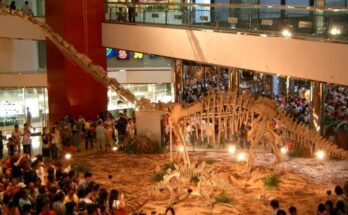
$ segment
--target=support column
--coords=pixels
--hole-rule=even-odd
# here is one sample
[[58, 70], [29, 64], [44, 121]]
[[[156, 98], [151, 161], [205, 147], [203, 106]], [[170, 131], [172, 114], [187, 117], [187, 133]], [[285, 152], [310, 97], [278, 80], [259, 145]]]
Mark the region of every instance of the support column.
[[[76, 115], [80, 113], [89, 118], [95, 119], [97, 114], [107, 110], [107, 89], [95, 80], [78, 66], [62, 55], [60, 51], [49, 41], [47, 41], [47, 75], [48, 87], [49, 119], [51, 124], [58, 120], [66, 114], [71, 114]], [[59, 34], [79, 51], [87, 55], [97, 64], [106, 69], [106, 65], [105, 48], [102, 47], [101, 34], [101, 25], [104, 20], [104, 0], [45, 0], [46, 12], [46, 22]]]
[[229, 90], [232, 92], [236, 91], [238, 95], [239, 93], [239, 69], [235, 68], [230, 68], [229, 71]]
[[312, 106], [311, 123], [311, 127], [315, 128], [318, 132], [321, 132], [323, 130], [321, 125], [323, 109], [323, 84], [319, 82], [312, 82], [311, 85], [311, 96]]
[[179, 60], [175, 59], [173, 64], [174, 76], [174, 88], [175, 102], [179, 102], [182, 100], [183, 84], [183, 69], [182, 60]]

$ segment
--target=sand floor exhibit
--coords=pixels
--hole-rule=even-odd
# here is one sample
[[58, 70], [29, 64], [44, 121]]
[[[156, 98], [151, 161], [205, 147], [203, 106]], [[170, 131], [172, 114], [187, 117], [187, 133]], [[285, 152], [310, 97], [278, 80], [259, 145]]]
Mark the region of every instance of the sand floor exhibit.
[[[214, 203], [211, 208], [200, 196], [186, 193], [182, 194], [174, 206], [179, 215], [192, 214], [271, 214], [269, 203], [271, 199], [276, 198], [280, 200], [282, 208], [286, 209], [290, 206], [296, 206], [300, 214], [315, 214], [317, 204], [331, 198], [334, 199], [334, 194], [330, 196], [326, 194], [328, 190], [333, 190], [335, 185], [343, 185], [348, 176], [348, 161], [333, 161], [321, 162], [308, 158], [297, 158], [285, 159], [282, 165], [274, 165], [275, 156], [269, 153], [258, 154], [255, 163], [255, 167], [250, 176], [246, 173], [245, 163], [236, 162], [230, 154], [221, 152], [198, 152], [189, 154], [193, 161], [207, 161], [206, 169], [212, 169], [215, 175], [227, 183], [225, 186], [233, 186], [235, 194], [228, 196], [232, 199], [230, 203]], [[82, 154], [76, 157], [72, 162], [78, 165], [82, 165], [91, 171], [95, 180], [108, 188], [116, 188], [125, 194], [127, 208], [128, 212], [138, 212], [142, 210], [148, 214], [152, 211], [163, 214], [170, 198], [170, 193], [165, 189], [161, 192], [153, 189], [157, 183], [152, 180], [151, 175], [164, 164], [168, 162], [169, 154], [151, 155], [132, 155], [119, 152], [111, 153], [104, 154]], [[271, 174], [279, 174], [279, 188], [265, 189], [263, 179]], [[108, 175], [112, 175], [112, 179], [108, 180]], [[238, 181], [231, 180], [231, 176]], [[195, 189], [193, 183], [191, 188]]]

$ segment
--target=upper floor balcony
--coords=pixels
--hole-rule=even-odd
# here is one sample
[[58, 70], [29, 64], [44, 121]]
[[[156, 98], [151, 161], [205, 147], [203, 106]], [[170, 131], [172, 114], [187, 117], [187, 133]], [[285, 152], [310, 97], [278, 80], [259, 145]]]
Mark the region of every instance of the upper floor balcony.
[[106, 22], [116, 22], [124, 24], [131, 23], [162, 26], [174, 28], [197, 29], [213, 30], [213, 31], [249, 34], [261, 36], [274, 36], [298, 38], [303, 39], [346, 43], [348, 40], [348, 8], [333, 8], [315, 7], [293, 6], [252, 5], [238, 4], [192, 4], [170, 3], [124, 3], [106, 2]]

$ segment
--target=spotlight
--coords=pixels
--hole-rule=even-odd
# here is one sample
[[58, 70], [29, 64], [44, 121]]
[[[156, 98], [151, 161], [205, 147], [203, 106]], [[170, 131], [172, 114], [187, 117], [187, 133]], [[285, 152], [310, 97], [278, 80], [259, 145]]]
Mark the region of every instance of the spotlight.
[[283, 37], [288, 38], [292, 37], [292, 34], [290, 30], [288, 29], [284, 29], [284, 31], [283, 29], [281, 33]]
[[112, 149], [114, 152], [118, 150], [118, 149], [115, 145]]
[[136, 106], [135, 111], [139, 111], [139, 108], [137, 107]]
[[282, 154], [286, 154], [288, 150], [287, 148], [283, 146], [283, 148], [282, 146], [280, 150]]
[[342, 34], [341, 33], [341, 29], [339, 27], [335, 26], [333, 26], [329, 31], [330, 34], [334, 36]]
[[240, 161], [245, 161], [246, 159], [246, 153], [244, 152], [240, 152], [237, 157], [237, 160]]
[[183, 146], [179, 146], [179, 152], [184, 152], [184, 147]]
[[66, 153], [68, 154], [64, 154], [66, 155], [64, 156], [66, 160], [70, 160], [72, 156], [70, 153]]
[[232, 145], [228, 147], [228, 152], [231, 154], [235, 154], [236, 150], [236, 146], [234, 145]]
[[317, 158], [317, 159], [322, 160], [326, 157], [324, 156], [326, 156], [324, 151], [322, 150], [320, 150], [316, 152], [315, 155]]

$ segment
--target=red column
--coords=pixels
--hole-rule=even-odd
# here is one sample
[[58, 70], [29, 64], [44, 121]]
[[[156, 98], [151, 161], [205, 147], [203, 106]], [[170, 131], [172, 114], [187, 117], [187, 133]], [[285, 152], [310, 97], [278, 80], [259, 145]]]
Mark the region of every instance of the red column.
[[[95, 118], [98, 113], [107, 109], [107, 89], [95, 80], [88, 74], [62, 55], [58, 49], [49, 41], [47, 41], [47, 71], [50, 120], [51, 124], [58, 120], [66, 114], [71, 114], [76, 115], [81, 112], [85, 117]], [[101, 34], [101, 25], [104, 20], [104, 0], [46, 0], [46, 22], [58, 33], [66, 40], [72, 44], [79, 52], [86, 54], [92, 59], [94, 63], [98, 64], [106, 69], [106, 65], [105, 48], [102, 47]]]

